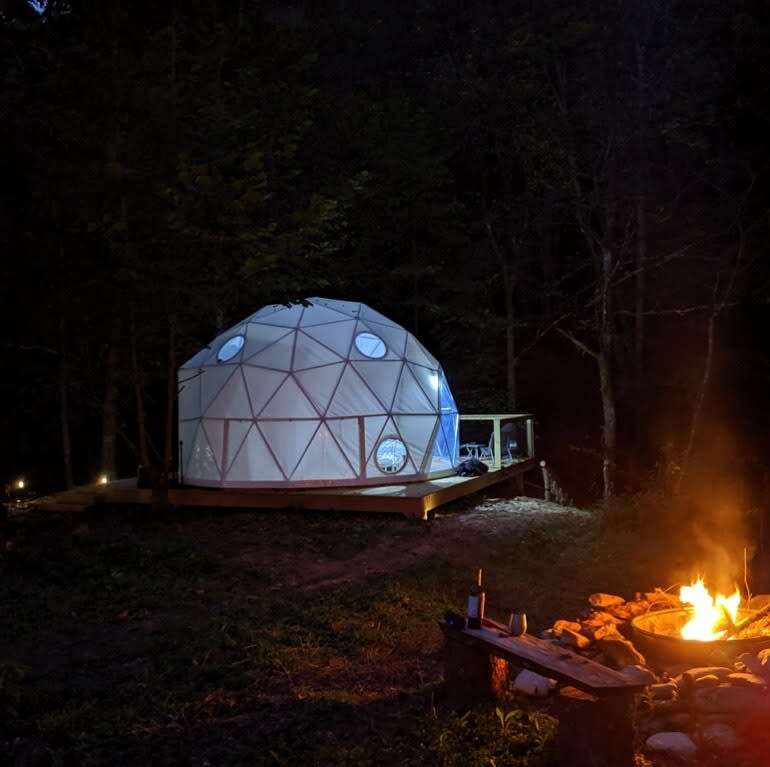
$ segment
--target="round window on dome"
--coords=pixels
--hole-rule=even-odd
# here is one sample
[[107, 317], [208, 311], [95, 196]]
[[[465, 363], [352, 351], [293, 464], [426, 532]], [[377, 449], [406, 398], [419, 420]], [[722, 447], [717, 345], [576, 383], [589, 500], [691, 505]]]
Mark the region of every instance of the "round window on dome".
[[370, 332], [362, 332], [356, 335], [355, 340], [356, 347], [361, 354], [371, 358], [383, 358], [387, 352], [387, 348], [383, 340], [375, 334]]
[[406, 464], [408, 454], [406, 446], [403, 441], [396, 437], [386, 437], [381, 441], [377, 447], [375, 455], [375, 461], [378, 468], [385, 474], [394, 474], [400, 472]]
[[227, 362], [237, 355], [244, 345], [244, 335], [237, 335], [228, 339], [220, 348], [217, 354], [217, 362]]

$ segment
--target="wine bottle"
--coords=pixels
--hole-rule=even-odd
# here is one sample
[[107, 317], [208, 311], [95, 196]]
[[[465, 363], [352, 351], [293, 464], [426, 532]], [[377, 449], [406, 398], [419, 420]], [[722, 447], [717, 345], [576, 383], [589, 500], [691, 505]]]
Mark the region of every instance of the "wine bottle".
[[467, 625], [469, 629], [480, 629], [484, 615], [485, 603], [485, 594], [482, 584], [482, 569], [479, 567], [476, 582], [469, 593], [467, 607]]

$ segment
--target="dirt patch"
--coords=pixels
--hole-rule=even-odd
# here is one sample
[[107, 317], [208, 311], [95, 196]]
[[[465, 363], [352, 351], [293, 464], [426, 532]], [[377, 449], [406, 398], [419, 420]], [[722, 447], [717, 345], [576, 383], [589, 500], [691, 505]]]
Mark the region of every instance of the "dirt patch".
[[[241, 568], [270, 572], [270, 588], [299, 587], [311, 589], [354, 584], [375, 577], [391, 574], [418, 563], [437, 553], [449, 555], [461, 550], [464, 557], [481, 559], [491, 540], [517, 538], [536, 525], [560, 524], [566, 521], [584, 520], [589, 523], [593, 515], [582, 510], [532, 498], [519, 497], [512, 499], [490, 499], [470, 508], [440, 513], [430, 522], [419, 522], [388, 515], [348, 515], [343, 518], [297, 512], [243, 512], [182, 522], [177, 527], [178, 534], [189, 540], [198, 541], [208, 555]], [[352, 531], [360, 536], [362, 550], [351, 555], [337, 536], [351, 536]]]

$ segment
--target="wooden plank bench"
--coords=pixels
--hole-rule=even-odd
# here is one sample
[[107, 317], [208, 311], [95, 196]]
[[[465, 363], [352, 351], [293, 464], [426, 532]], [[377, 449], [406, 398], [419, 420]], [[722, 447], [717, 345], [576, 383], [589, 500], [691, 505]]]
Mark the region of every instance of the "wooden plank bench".
[[510, 636], [502, 624], [485, 618], [481, 630], [452, 627], [442, 621], [440, 626], [445, 638], [444, 649], [444, 674], [446, 699], [450, 706], [464, 708], [498, 698], [508, 690], [508, 663], [528, 669], [562, 683], [554, 699], [551, 712], [559, 721], [556, 749], [558, 764], [572, 767], [632, 767], [634, 760], [634, 725], [635, 695], [645, 689], [645, 685], [630, 681], [620, 673], [554, 643], [526, 634], [518, 637]]

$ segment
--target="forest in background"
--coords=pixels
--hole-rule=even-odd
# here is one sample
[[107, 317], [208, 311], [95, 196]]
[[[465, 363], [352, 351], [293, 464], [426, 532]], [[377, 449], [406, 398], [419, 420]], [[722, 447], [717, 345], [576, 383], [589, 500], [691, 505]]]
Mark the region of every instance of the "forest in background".
[[768, 278], [767, 257], [770, 11], [762, 2], [508, 2], [501, 0], [211, 1], [184, 3], [48, 1], [44, 9], [19, 0], [0, 5], [0, 175], [0, 223], [4, 276], [1, 285], [4, 407], [0, 416], [4, 480], [20, 472], [47, 489], [91, 481], [98, 473], [132, 475], [138, 464], [173, 470], [175, 369], [222, 330], [264, 305], [317, 296], [362, 301], [407, 327], [441, 361], [461, 412], [533, 412], [537, 417], [537, 455], [549, 461], [569, 495], [585, 502], [658, 484], [668, 492], [708, 477], [715, 494], [742, 491], [749, 506], [767, 492]]

